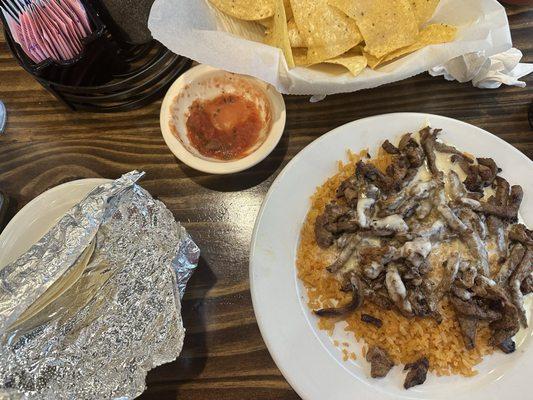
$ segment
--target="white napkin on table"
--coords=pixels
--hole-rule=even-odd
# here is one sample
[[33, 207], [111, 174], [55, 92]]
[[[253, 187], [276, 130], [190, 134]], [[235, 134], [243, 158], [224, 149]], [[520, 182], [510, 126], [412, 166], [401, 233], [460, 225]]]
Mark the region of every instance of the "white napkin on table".
[[471, 81], [475, 87], [493, 89], [500, 87], [503, 84], [521, 87], [525, 87], [526, 83], [518, 79], [533, 72], [533, 64], [529, 63], [518, 63], [522, 57], [522, 52], [514, 47], [504, 52], [489, 57], [485, 57], [484, 52], [479, 52], [469, 53], [455, 58], [442, 65], [431, 68], [428, 72], [433, 76], [443, 76], [447, 80], [456, 80], [460, 82], [466, 82]]

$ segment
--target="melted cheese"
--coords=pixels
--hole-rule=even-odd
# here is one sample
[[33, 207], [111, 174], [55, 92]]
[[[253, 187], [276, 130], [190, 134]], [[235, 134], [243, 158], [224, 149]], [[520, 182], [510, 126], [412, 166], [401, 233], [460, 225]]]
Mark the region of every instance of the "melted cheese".
[[406, 243], [402, 246], [401, 251], [401, 256], [406, 257], [414, 253], [420, 254], [422, 257], [426, 258], [430, 253], [433, 247], [432, 244], [428, 238], [419, 237], [412, 241]]
[[375, 220], [371, 222], [372, 227], [379, 229], [391, 230], [395, 232], [400, 232], [398, 233], [406, 232], [410, 229], [408, 226], [400, 215], [395, 214], [381, 219]]
[[366, 215], [365, 211], [372, 206], [375, 202], [375, 200], [371, 198], [361, 197], [359, 197], [357, 204], [357, 214], [358, 224], [362, 227], [368, 227], [368, 219]]

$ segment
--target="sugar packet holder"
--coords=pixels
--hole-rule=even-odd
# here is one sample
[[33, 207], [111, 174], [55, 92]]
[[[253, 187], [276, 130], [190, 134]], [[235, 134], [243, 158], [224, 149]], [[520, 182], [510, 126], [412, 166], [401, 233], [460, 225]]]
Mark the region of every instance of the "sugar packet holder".
[[62, 75], [83, 59], [87, 57], [88, 49], [92, 43], [98, 40], [105, 40], [106, 27], [101, 20], [96, 12], [88, 2], [84, 2], [84, 6], [90, 24], [93, 28], [92, 33], [81, 40], [82, 44], [82, 49], [80, 53], [73, 58], [63, 61], [56, 61], [49, 58], [41, 62], [36, 63], [30, 58], [16, 41], [11, 31], [7, 28], [9, 25], [4, 15], [0, 11], [0, 18], [3, 24], [6, 40], [10, 48], [15, 55], [22, 67], [27, 71], [33, 75], [49, 79], [53, 76], [57, 77]]

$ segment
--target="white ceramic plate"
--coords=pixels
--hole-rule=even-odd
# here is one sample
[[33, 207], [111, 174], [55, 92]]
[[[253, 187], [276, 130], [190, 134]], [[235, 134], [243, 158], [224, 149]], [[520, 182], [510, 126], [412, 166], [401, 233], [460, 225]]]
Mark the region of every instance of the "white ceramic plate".
[[43, 193], [34, 199], [19, 211], [6, 227], [0, 236], [0, 269], [14, 260], [27, 251], [34, 244], [71, 208], [79, 202], [91, 191], [97, 186], [111, 180], [100, 178], [92, 178], [73, 181], [55, 187]]
[[397, 365], [387, 377], [379, 380], [370, 378], [368, 363], [361, 357], [361, 349], [354, 340], [340, 329], [335, 330], [336, 339], [351, 341], [351, 349], [357, 354], [357, 361], [342, 362], [342, 352], [335, 347], [327, 333], [317, 329], [317, 318], [308, 310], [305, 289], [297, 278], [295, 264], [300, 230], [310, 204], [309, 199], [319, 185], [336, 172], [336, 160], [346, 160], [346, 149], [358, 151], [367, 147], [374, 155], [385, 138], [395, 142], [402, 133], [417, 131], [426, 124], [443, 129], [442, 139], [475, 155], [493, 157], [511, 184], [521, 184], [525, 192], [521, 214], [527, 224], [533, 224], [533, 163], [515, 148], [488, 132], [457, 120], [434, 115], [411, 113], [397, 113], [365, 118], [342, 126], [324, 135], [305, 148], [284, 169], [270, 188], [257, 219], [251, 244], [250, 267], [251, 290], [255, 314], [263, 337], [272, 356], [285, 377], [304, 400], [440, 399], [497, 400], [507, 398], [531, 400], [530, 375], [533, 370], [532, 327], [517, 334], [517, 351], [509, 356], [499, 352], [489, 356], [477, 367], [479, 374], [472, 378], [455, 376], [438, 378], [430, 373], [425, 384], [406, 391], [402, 387], [404, 376]]
[[[252, 167], [268, 156], [274, 149], [280, 140], [284, 130], [286, 119], [286, 112], [285, 105], [282, 95], [271, 85], [249, 76], [237, 75], [205, 65], [198, 65], [180, 76], [169, 89], [162, 103], [160, 115], [160, 125], [163, 137], [167, 145], [174, 155], [187, 165], [199, 171], [216, 174], [227, 174], [239, 172]], [[226, 76], [233, 76], [249, 85], [252, 84], [256, 90], [262, 91], [270, 103], [271, 117], [271, 127], [264, 142], [250, 154], [238, 160], [225, 161], [204, 157], [190, 145], [187, 136], [184, 132], [179, 132], [179, 138], [175, 136], [170, 127], [171, 115], [171, 106], [176, 98], [180, 98], [179, 103], [184, 106], [179, 108], [181, 113], [186, 113], [190, 104], [197, 98], [207, 99], [215, 97], [221, 93], [221, 84], [215, 85], [205, 84], [214, 80], [220, 80]], [[184, 118], [179, 118], [183, 125]]]

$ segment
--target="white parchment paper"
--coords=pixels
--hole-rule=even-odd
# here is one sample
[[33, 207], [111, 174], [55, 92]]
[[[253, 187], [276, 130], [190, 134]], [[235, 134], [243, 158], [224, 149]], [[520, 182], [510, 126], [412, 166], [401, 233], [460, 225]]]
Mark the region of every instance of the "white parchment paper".
[[280, 50], [260, 43], [262, 28], [256, 23], [237, 20], [217, 11], [204, 0], [155, 0], [149, 19], [149, 28], [155, 38], [174, 52], [202, 63], [233, 72], [254, 76], [274, 85], [280, 92], [288, 94], [323, 95], [361, 90], [404, 79], [445, 63], [455, 57], [468, 53], [482, 51], [488, 56], [508, 50], [513, 45], [505, 9], [495, 0], [442, 0], [430, 22], [447, 23], [458, 27], [458, 36], [454, 42], [429, 46], [374, 71], [368, 68], [356, 78], [340, 67], [331, 65], [289, 69]]

